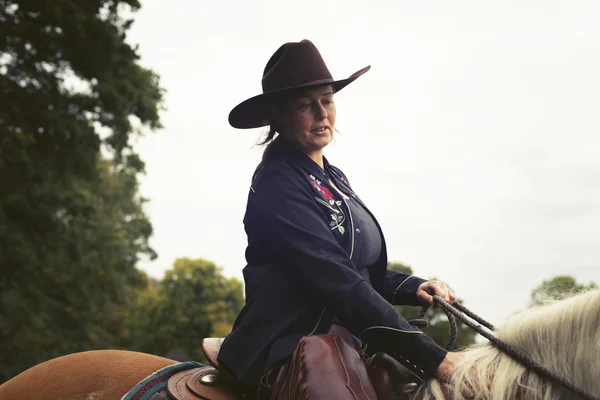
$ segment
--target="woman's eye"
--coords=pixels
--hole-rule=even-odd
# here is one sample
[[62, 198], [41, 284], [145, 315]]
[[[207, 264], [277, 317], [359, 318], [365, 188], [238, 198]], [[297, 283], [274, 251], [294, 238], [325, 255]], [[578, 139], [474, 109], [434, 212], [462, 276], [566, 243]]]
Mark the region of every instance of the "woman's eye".
[[301, 110], [305, 110], [310, 109], [311, 105], [310, 103], [302, 103], [304, 104], [300, 104], [299, 107]]

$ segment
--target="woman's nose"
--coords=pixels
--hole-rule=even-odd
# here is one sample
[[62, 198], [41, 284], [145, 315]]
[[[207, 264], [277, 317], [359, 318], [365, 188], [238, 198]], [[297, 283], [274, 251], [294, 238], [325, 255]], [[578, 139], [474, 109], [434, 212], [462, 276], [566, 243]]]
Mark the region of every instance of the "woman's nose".
[[321, 120], [327, 118], [327, 112], [326, 108], [319, 104], [317, 108], [316, 106], [316, 117]]

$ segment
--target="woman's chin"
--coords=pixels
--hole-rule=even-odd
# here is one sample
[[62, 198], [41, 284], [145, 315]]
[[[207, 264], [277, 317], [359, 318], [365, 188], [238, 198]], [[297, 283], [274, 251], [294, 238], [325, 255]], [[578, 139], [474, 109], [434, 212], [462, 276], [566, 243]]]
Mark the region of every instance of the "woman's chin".
[[329, 134], [325, 134], [327, 135], [320, 135], [316, 137], [315, 137], [313, 142], [315, 146], [315, 147], [319, 147], [319, 149], [323, 149], [324, 148], [331, 143], [332, 139], [331, 135]]

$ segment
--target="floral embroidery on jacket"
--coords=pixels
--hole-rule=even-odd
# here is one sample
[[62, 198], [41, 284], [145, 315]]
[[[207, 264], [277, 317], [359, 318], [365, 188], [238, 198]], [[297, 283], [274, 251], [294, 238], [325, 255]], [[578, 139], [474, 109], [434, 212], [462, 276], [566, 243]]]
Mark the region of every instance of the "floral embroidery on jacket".
[[343, 213], [342, 215], [332, 214], [331, 213], [332, 222], [331, 220], [330, 225], [332, 230], [337, 229], [342, 234], [344, 234], [345, 230], [345, 229], [342, 225], [344, 218]]
[[311, 184], [316, 190], [323, 194], [327, 201], [331, 202], [333, 195], [329, 189], [321, 184], [321, 181], [316, 179], [314, 175], [310, 175], [311, 180], [312, 178]]
[[331, 218], [330, 224], [331, 230], [338, 230], [342, 234], [346, 233], [343, 224], [345, 220], [345, 215], [341, 207], [342, 201], [333, 199], [333, 195], [329, 189], [321, 184], [321, 182], [312, 175], [310, 175], [311, 181], [311, 186], [317, 190], [328, 201], [325, 201], [318, 196], [315, 197], [315, 200], [325, 206], [334, 213], [330, 214]]
[[327, 187], [325, 187], [321, 186], [320, 188], [325, 197], [328, 201], [331, 201], [333, 197], [333, 195]]

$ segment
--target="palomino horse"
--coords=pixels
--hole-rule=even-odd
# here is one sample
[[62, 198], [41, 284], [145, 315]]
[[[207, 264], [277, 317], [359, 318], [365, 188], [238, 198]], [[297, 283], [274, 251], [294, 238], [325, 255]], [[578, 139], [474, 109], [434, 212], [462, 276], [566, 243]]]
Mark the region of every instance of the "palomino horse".
[[[557, 374], [571, 381], [577, 387], [600, 399], [600, 290], [594, 290], [546, 305], [526, 310], [511, 317], [495, 333], [498, 338], [525, 352], [536, 362]], [[176, 363], [175, 361], [143, 353], [105, 350], [72, 354], [45, 362], [29, 369], [0, 386], [0, 400], [67, 399], [96, 400], [118, 400], [141, 380], [162, 368]], [[526, 399], [553, 400], [578, 398], [572, 392], [530, 371], [490, 344], [473, 345], [464, 351], [465, 359], [457, 368], [450, 384], [433, 380], [425, 383], [411, 396], [413, 400], [424, 399], [464, 400], [464, 383], [471, 388], [476, 399]]]
[[[593, 290], [562, 300], [558, 300], [514, 314], [506, 320], [503, 326], [494, 332], [496, 337], [520, 351], [527, 354], [531, 360], [570, 382], [572, 386], [600, 400], [600, 290]], [[471, 388], [476, 399], [516, 399], [549, 400], [576, 399], [580, 398], [560, 385], [538, 375], [522, 365], [490, 343], [471, 346], [464, 351], [464, 359], [454, 372], [452, 383], [448, 384], [433, 380], [423, 384], [414, 395], [413, 399], [423, 399], [464, 400], [468, 399], [463, 389], [465, 384]]]

